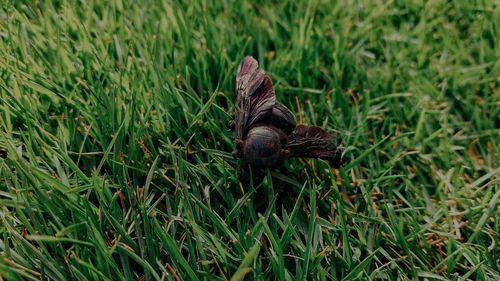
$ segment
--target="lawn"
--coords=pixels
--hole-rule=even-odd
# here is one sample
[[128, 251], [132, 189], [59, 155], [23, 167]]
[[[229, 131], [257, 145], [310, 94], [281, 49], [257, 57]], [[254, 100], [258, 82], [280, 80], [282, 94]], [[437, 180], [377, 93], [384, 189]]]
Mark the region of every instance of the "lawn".
[[[290, 1], [103, 1], [25, 1], [3, 0], [0, 9], [0, 280], [450, 280], [500, 280], [500, 4], [498, 0], [414, 1]], [[231, 155], [234, 133], [227, 129], [234, 107], [234, 81], [236, 68], [245, 55], [253, 55], [272, 78], [278, 100], [293, 111], [299, 123], [316, 124], [341, 139], [346, 161], [341, 169], [331, 169], [326, 161], [315, 159], [287, 159], [283, 169], [268, 171], [262, 184], [240, 184], [235, 169], [239, 161]]]

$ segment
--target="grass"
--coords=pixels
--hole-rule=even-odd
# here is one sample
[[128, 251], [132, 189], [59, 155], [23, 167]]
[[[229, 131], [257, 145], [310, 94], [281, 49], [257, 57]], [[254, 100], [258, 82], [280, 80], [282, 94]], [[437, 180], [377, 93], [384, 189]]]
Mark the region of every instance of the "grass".
[[[0, 280], [345, 280], [368, 279], [403, 280], [500, 280], [500, 86], [500, 3], [496, 1], [256, 1], [195, 1], [189, 4], [182, 1], [4, 1], [0, 13]], [[234, 72], [244, 55], [255, 55], [273, 79], [279, 101], [292, 109], [301, 123], [316, 124], [342, 137], [347, 161], [345, 167], [332, 171], [324, 160], [287, 160], [284, 171], [271, 171], [262, 185], [241, 186], [235, 173], [236, 160], [231, 155], [233, 134], [226, 129], [234, 104]]]

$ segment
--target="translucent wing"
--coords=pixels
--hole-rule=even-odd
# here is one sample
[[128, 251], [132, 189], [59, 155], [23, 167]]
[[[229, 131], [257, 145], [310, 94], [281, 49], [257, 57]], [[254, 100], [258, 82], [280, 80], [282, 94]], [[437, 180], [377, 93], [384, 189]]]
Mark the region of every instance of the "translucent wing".
[[236, 75], [236, 96], [235, 119], [236, 142], [243, 140], [248, 128], [270, 114], [275, 104], [275, 94], [270, 77], [262, 70], [258, 68], [258, 64], [256, 60], [248, 56], [243, 59], [238, 68]]
[[340, 167], [342, 164], [342, 152], [334, 143], [334, 138], [319, 127], [315, 126], [298, 125], [292, 135], [288, 147], [291, 157], [303, 157], [320, 158], [329, 161], [332, 167]]

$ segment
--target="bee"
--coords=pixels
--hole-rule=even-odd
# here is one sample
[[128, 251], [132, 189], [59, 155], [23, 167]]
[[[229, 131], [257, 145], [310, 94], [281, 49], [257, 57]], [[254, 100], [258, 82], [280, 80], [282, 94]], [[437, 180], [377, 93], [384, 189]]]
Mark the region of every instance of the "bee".
[[236, 97], [234, 115], [234, 119], [229, 125], [235, 132], [235, 138], [233, 155], [241, 159], [238, 168], [238, 175], [241, 181], [248, 179], [251, 170], [254, 175], [266, 169], [273, 169], [282, 166], [284, 160], [290, 157], [299, 157], [320, 158], [328, 161], [332, 167], [339, 168], [343, 162], [342, 152], [334, 143], [334, 137], [317, 126], [297, 125], [293, 113], [284, 105], [276, 101], [275, 91], [270, 78], [263, 70], [259, 68], [258, 63], [253, 57], [247, 56], [241, 62], [236, 73], [235, 93]]

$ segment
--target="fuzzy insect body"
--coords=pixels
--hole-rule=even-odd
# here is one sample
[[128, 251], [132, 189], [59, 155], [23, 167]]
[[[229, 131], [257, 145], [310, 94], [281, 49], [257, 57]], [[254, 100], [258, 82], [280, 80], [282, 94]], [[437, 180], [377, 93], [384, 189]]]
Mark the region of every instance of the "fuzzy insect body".
[[342, 163], [342, 154], [340, 149], [335, 145], [333, 136], [325, 132], [322, 128], [315, 126], [297, 125], [293, 113], [283, 104], [276, 102], [275, 92], [270, 78], [263, 70], [258, 68], [258, 62], [253, 58], [248, 56], [243, 59], [238, 68], [236, 75], [236, 100], [233, 124], [235, 132], [235, 146], [233, 155], [242, 159], [238, 168], [240, 179], [247, 176], [250, 169], [255, 172], [268, 168], [278, 168], [287, 157], [305, 157], [320, 158], [328, 161], [332, 167], [340, 167]]

